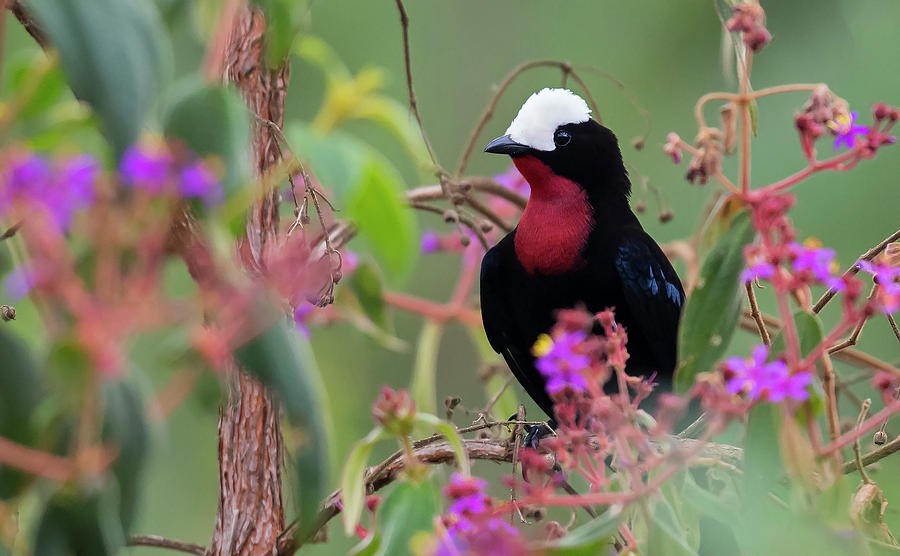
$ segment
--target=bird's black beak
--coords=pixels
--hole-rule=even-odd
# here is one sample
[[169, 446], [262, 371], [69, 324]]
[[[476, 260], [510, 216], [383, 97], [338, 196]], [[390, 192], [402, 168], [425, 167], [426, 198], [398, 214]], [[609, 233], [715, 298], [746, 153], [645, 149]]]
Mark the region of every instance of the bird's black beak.
[[516, 142], [508, 135], [504, 135], [493, 140], [484, 148], [484, 152], [498, 154], [507, 154], [513, 156], [522, 155], [526, 154], [532, 150], [531, 147]]

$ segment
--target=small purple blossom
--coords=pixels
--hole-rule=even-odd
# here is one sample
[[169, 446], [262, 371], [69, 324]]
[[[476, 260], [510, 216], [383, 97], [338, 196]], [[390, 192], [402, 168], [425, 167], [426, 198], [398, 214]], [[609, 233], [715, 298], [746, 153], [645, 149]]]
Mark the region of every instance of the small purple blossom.
[[212, 205], [221, 202], [224, 196], [221, 184], [215, 174], [201, 161], [197, 161], [181, 169], [178, 180], [178, 188], [182, 196], [186, 198], [195, 198], [202, 199], [206, 205]]
[[723, 365], [727, 390], [733, 394], [745, 394], [749, 400], [765, 400], [775, 403], [788, 399], [803, 401], [809, 397], [808, 387], [812, 380], [812, 374], [807, 371], [791, 374], [786, 364], [779, 360], [767, 363], [769, 348], [763, 344], [754, 348], [750, 359], [735, 357], [728, 358]]
[[439, 539], [439, 544], [434, 556], [445, 556], [465, 554], [494, 554], [502, 556], [512, 556], [524, 553], [525, 547], [517, 530], [503, 519], [493, 514], [493, 506], [491, 498], [485, 494], [486, 482], [482, 479], [463, 476], [455, 472], [443, 493], [452, 500], [451, 504], [444, 519], [447, 524], [446, 535]]
[[860, 269], [872, 275], [879, 286], [877, 298], [885, 313], [892, 313], [900, 310], [900, 271], [900, 267], [896, 267], [885, 263], [876, 264], [869, 261], [861, 260], [856, 263]]
[[856, 138], [860, 136], [866, 136], [869, 132], [869, 127], [854, 124], [858, 116], [858, 112], [854, 111], [849, 114], [840, 114], [830, 121], [826, 123], [835, 136], [834, 150], [839, 150], [844, 146], [851, 149], [855, 146]]
[[546, 391], [552, 396], [567, 389], [582, 392], [587, 390], [588, 385], [582, 371], [590, 366], [590, 359], [585, 353], [580, 353], [577, 349], [587, 338], [585, 331], [566, 332], [552, 338], [545, 335], [540, 337], [534, 347], [534, 352], [537, 357], [536, 367], [546, 380]]
[[423, 254], [431, 254], [441, 250], [441, 241], [439, 235], [433, 232], [424, 232], [421, 237], [420, 249]]
[[835, 267], [835, 251], [825, 248], [809, 248], [793, 242], [788, 247], [795, 258], [792, 265], [794, 272], [799, 273], [809, 272], [819, 282], [838, 291], [844, 291], [845, 283], [832, 274]]
[[304, 301], [301, 301], [294, 310], [293, 317], [296, 329], [307, 338], [310, 338], [311, 332], [308, 324], [308, 320], [315, 308], [313, 305]]
[[753, 282], [759, 280], [764, 280], [771, 279], [775, 273], [775, 266], [766, 262], [757, 262], [745, 268], [741, 275], [741, 281], [745, 283]]
[[124, 154], [119, 167], [119, 171], [126, 185], [136, 189], [142, 189], [154, 193], [162, 192], [167, 186], [172, 176], [174, 160], [166, 148], [150, 148], [136, 145], [129, 148]]

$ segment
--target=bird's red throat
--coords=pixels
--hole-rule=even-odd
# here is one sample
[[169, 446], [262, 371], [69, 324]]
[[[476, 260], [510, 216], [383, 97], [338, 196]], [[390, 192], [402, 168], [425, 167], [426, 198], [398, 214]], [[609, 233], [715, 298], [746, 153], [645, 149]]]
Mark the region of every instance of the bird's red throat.
[[574, 182], [556, 174], [544, 163], [533, 156], [513, 157], [514, 164], [531, 186], [531, 194], [517, 228], [515, 239], [515, 252], [520, 262], [529, 273], [556, 274], [575, 269], [584, 263], [582, 252], [593, 226], [594, 213], [584, 189]]

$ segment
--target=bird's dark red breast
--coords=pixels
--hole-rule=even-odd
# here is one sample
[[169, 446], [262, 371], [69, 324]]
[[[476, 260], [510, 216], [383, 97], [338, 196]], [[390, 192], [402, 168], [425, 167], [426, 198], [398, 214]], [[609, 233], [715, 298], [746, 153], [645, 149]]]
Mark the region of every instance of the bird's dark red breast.
[[584, 264], [583, 251], [593, 226], [594, 213], [585, 190], [574, 182], [556, 174], [543, 162], [534, 156], [513, 157], [514, 164], [531, 186], [531, 194], [517, 228], [515, 239], [515, 251], [520, 262], [529, 273], [558, 274], [578, 268]]

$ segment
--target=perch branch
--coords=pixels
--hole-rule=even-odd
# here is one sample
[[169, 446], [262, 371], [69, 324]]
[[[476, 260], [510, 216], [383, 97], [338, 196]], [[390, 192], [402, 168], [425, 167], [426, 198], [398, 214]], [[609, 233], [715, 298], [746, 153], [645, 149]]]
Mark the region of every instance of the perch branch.
[[155, 535], [130, 535], [127, 540], [127, 546], [139, 546], [159, 548], [171, 550], [199, 556], [205, 556], [207, 553], [207, 548], [197, 544], [170, 539]]

